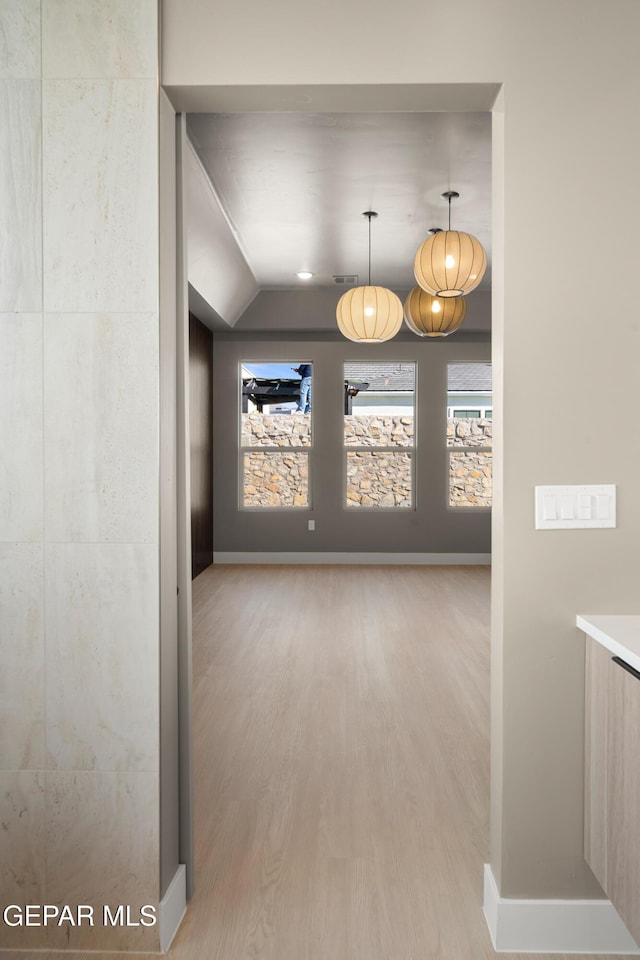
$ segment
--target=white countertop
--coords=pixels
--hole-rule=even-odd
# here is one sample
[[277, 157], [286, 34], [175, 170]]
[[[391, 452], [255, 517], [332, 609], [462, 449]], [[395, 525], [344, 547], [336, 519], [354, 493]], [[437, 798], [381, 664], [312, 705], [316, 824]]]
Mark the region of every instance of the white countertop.
[[620, 657], [640, 672], [640, 615], [577, 615], [576, 624], [579, 629], [611, 651], [613, 655]]

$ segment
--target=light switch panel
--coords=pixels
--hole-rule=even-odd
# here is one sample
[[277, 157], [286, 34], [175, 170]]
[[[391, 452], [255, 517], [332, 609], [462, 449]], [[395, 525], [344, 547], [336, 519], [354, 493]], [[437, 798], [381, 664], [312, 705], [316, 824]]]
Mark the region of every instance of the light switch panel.
[[616, 524], [616, 485], [535, 486], [535, 529], [615, 528]]

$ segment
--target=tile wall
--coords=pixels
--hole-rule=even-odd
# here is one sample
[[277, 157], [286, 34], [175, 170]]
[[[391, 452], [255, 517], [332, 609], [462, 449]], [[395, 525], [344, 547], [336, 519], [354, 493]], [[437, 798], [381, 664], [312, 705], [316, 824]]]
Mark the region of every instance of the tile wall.
[[[158, 569], [158, 0], [0, 0], [0, 107], [3, 129], [0, 169], [0, 575], [0, 905], [36, 903], [104, 905], [130, 904], [133, 918], [142, 904], [158, 904]], [[0, 922], [0, 947], [157, 950], [157, 927], [104, 927], [96, 920], [94, 927], [10, 928]]]

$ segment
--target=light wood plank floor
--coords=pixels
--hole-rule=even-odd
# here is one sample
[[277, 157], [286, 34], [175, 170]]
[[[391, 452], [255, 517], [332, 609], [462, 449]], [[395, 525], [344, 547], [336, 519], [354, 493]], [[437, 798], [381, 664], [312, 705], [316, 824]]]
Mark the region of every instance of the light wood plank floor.
[[230, 566], [210, 568], [194, 582], [194, 731], [196, 786], [195, 826], [197, 891], [170, 954], [172, 960], [416, 960], [481, 960], [495, 957], [481, 909], [483, 864], [488, 858], [489, 762], [489, 570], [477, 567]]

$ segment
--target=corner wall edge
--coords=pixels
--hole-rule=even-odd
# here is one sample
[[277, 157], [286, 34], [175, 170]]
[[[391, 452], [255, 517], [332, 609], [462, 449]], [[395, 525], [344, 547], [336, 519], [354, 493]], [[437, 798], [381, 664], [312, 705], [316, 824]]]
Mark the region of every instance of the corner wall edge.
[[186, 912], [186, 864], [180, 864], [164, 896], [160, 902], [158, 912], [158, 922], [160, 949], [163, 954], [167, 952]]
[[640, 950], [610, 901], [606, 900], [547, 900], [509, 899], [501, 897], [490, 864], [484, 864], [484, 879], [483, 911], [494, 949], [498, 952], [529, 953], [568, 953], [640, 955]]

